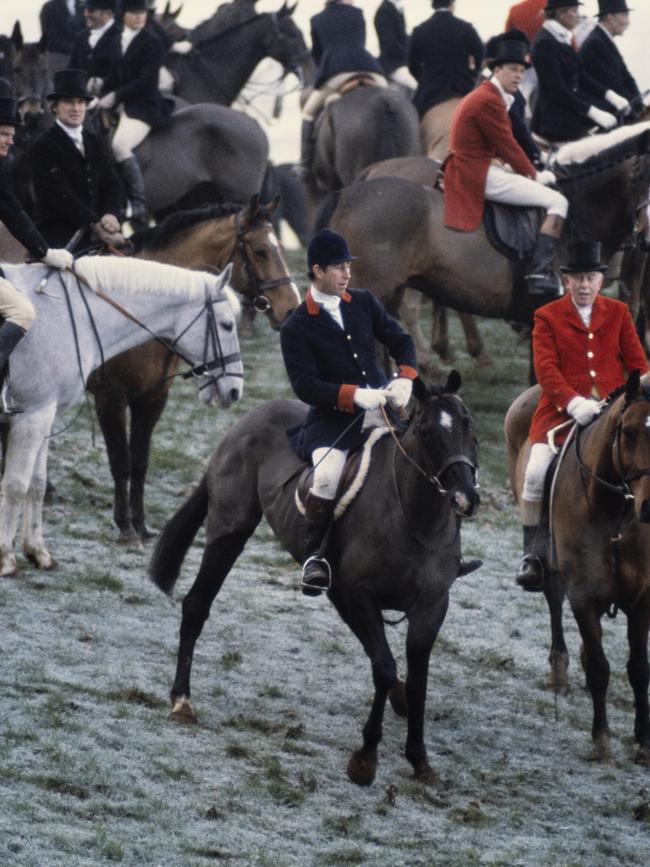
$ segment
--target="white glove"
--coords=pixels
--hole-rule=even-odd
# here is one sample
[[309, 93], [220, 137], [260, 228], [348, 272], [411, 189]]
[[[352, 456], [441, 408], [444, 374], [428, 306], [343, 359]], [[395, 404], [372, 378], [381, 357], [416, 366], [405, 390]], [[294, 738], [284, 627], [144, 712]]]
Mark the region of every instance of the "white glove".
[[374, 389], [357, 387], [353, 399], [354, 404], [364, 410], [373, 410], [385, 405], [388, 393], [387, 389]]
[[605, 99], [619, 112], [629, 113], [631, 107], [629, 101], [624, 97], [612, 90], [608, 90], [605, 94]]
[[566, 408], [568, 413], [579, 425], [584, 426], [588, 424], [600, 411], [600, 407], [598, 403], [590, 399], [579, 396], [577, 396], [568, 403]]
[[61, 269], [71, 268], [73, 266], [74, 260], [72, 253], [65, 249], [53, 249], [49, 248], [42, 260], [43, 263], [51, 267]]
[[172, 52], [184, 55], [188, 54], [193, 48], [194, 46], [192, 42], [188, 40], [182, 40], [176, 42], [172, 44], [170, 49]]
[[392, 380], [386, 388], [387, 398], [390, 405], [396, 409], [401, 409], [406, 407], [410, 400], [413, 386], [411, 379], [404, 377], [399, 377]]
[[535, 178], [536, 182], [547, 187], [556, 183], [556, 176], [552, 171], [548, 170], [544, 170], [542, 171], [538, 171]]
[[599, 109], [594, 106], [591, 106], [588, 112], [588, 117], [595, 123], [602, 128], [608, 130], [614, 128], [617, 124], [617, 120], [615, 116]]
[[99, 221], [103, 229], [110, 233], [115, 233], [120, 231], [120, 224], [117, 218], [113, 214], [107, 213], [102, 216], [101, 221]]
[[111, 232], [105, 229], [101, 222], [98, 222], [92, 225], [93, 235], [104, 244], [119, 248], [125, 244], [125, 239], [118, 229], [117, 231]]
[[98, 105], [100, 108], [108, 110], [113, 108], [116, 103], [116, 97], [114, 91], [102, 97], [98, 100]]

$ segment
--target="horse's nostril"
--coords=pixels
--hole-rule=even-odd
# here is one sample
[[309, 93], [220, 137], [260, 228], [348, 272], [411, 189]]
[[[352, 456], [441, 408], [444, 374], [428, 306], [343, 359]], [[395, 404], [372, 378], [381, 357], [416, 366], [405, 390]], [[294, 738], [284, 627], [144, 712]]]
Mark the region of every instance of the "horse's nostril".
[[230, 398], [233, 403], [239, 399], [239, 393], [237, 389], [233, 387], [230, 391]]

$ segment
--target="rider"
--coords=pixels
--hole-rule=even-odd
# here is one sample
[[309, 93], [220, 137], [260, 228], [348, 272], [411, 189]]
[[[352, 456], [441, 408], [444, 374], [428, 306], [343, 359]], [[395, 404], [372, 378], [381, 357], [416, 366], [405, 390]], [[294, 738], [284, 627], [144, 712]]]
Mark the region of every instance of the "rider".
[[[599, 0], [598, 24], [582, 45], [579, 52], [586, 72], [602, 85], [619, 94], [630, 103], [636, 103], [636, 112], [640, 113], [644, 107], [641, 103], [640, 93], [637, 83], [629, 71], [621, 54], [614, 41], [615, 36], [621, 36], [629, 26], [629, 16], [630, 10], [624, 0]], [[632, 118], [635, 113], [629, 104], [623, 110], [623, 114]]]
[[547, 0], [524, 0], [515, 4], [510, 8], [505, 28], [506, 31], [516, 28], [524, 32], [531, 43], [536, 38], [544, 22], [544, 11]]
[[67, 66], [71, 54], [76, 33], [84, 27], [83, 10], [84, 4], [83, 0], [48, 0], [43, 5], [39, 14], [42, 36], [47, 39], [48, 57], [48, 69], [51, 74], [58, 70]]
[[56, 124], [36, 141], [30, 153], [30, 160], [39, 216], [38, 226], [48, 243], [63, 244], [82, 227], [86, 231], [77, 243], [81, 249], [96, 240], [118, 247], [124, 243], [117, 216], [121, 211], [122, 192], [112, 156], [98, 136], [82, 127], [90, 97], [86, 91], [86, 73], [82, 70], [67, 69], [56, 73], [54, 77], [54, 91], [48, 95]]
[[[628, 308], [624, 303], [599, 294], [607, 267], [601, 264], [599, 242], [576, 242], [569, 245], [569, 263], [561, 268], [566, 294], [560, 299], [537, 310], [533, 332], [533, 354], [536, 377], [542, 389], [541, 398], [533, 416], [529, 436], [533, 444], [526, 468], [523, 492], [519, 505], [524, 537], [524, 555], [515, 581], [526, 590], [536, 592], [542, 589], [543, 558], [546, 546], [546, 534], [540, 525], [545, 476], [554, 453], [547, 441], [548, 431], [572, 418], [579, 425], [587, 425], [599, 411], [598, 401], [625, 382], [626, 374], [636, 369], [644, 373], [648, 370], [647, 361]], [[566, 435], [566, 431], [555, 439], [559, 443]]]
[[[4, 171], [0, 170], [0, 219], [8, 230], [27, 250], [32, 257], [51, 267], [64, 269], [73, 266], [73, 255], [65, 249], [50, 249], [12, 192]], [[0, 275], [0, 315], [4, 320], [0, 326], [0, 371], [3, 368], [12, 351], [32, 325], [35, 315], [34, 307], [27, 298], [16, 290], [8, 280]], [[21, 122], [17, 117], [15, 100], [9, 98], [0, 98], [0, 159], [4, 160], [12, 146], [15, 129]], [[6, 413], [12, 413], [19, 410], [8, 405], [6, 396], [3, 390], [1, 410]]]
[[103, 84], [101, 98], [90, 103], [92, 108], [99, 106], [105, 110], [119, 109], [119, 119], [112, 143], [112, 147], [132, 209], [131, 224], [136, 231], [149, 225], [143, 174], [133, 150], [142, 142], [153, 127], [162, 125], [172, 109], [163, 99], [158, 88], [159, 73], [163, 60], [164, 48], [160, 40], [145, 29], [147, 18], [147, 0], [121, 0], [123, 23], [122, 33], [112, 41], [111, 69]]
[[417, 89], [417, 82], [408, 70], [407, 63], [409, 41], [403, 9], [403, 0], [382, 0], [373, 20], [380, 48], [379, 61], [389, 80], [412, 92]]
[[[383, 423], [378, 410], [387, 403], [397, 409], [405, 408], [411, 396], [412, 380], [417, 376], [414, 343], [370, 291], [363, 289], [348, 290], [352, 257], [345, 238], [326, 228], [314, 236], [308, 246], [308, 266], [311, 285], [305, 299], [284, 324], [281, 331], [281, 347], [288, 375], [296, 395], [310, 407], [305, 424], [289, 431], [291, 442], [300, 456], [314, 464], [313, 481], [305, 505], [308, 528], [302, 577], [303, 593], [317, 595], [330, 586], [331, 570], [321, 551], [331, 522], [337, 489], [348, 451], [363, 442], [365, 430]], [[376, 359], [375, 338], [385, 345], [398, 366], [398, 374], [388, 385]]]
[[433, 0], [434, 13], [431, 17], [414, 29], [411, 38], [408, 59], [409, 70], [419, 83], [414, 99], [414, 104], [421, 117], [431, 108], [452, 98], [465, 96], [473, 90], [480, 72], [483, 56], [483, 44], [476, 30], [470, 23], [454, 16], [455, 0]]
[[101, 88], [111, 69], [113, 40], [119, 36], [120, 27], [115, 18], [116, 0], [86, 0], [84, 12], [86, 29], [76, 35], [69, 67], [84, 70], [88, 75], [88, 90], [94, 96], [101, 92]]
[[528, 288], [532, 295], [557, 295], [559, 288], [553, 265], [563, 225], [568, 212], [568, 203], [565, 197], [547, 185], [554, 183], [555, 177], [551, 171], [538, 172], [514, 138], [508, 112], [528, 63], [526, 43], [505, 36], [497, 40], [494, 58], [489, 65], [494, 76], [463, 99], [454, 112], [450, 132], [450, 152], [445, 164], [444, 183], [445, 209], [445, 226], [470, 233], [481, 225], [485, 199], [511, 205], [540, 207], [546, 209], [546, 216], [541, 226], [533, 256], [532, 271], [528, 276]]
[[545, 10], [545, 22], [533, 45], [533, 61], [538, 77], [538, 96], [533, 118], [533, 130], [551, 141], [568, 141], [583, 138], [594, 124], [608, 131], [617, 125], [617, 119], [611, 110], [622, 111], [629, 107], [628, 100], [613, 90], [595, 80], [586, 70], [572, 43], [572, 34], [579, 20], [578, 7], [583, 3], [569, 3], [565, 0], [548, 0]]
[[353, 7], [353, 0], [326, 0], [325, 9], [311, 18], [312, 57], [318, 66], [313, 90], [306, 99], [302, 109], [302, 117], [300, 169], [303, 176], [308, 176], [311, 170], [315, 153], [315, 139], [314, 130], [315, 120], [328, 98], [333, 98], [344, 83], [355, 74], [362, 73], [371, 78], [377, 86], [387, 86], [381, 65], [365, 48], [366, 29], [363, 13], [360, 9]]

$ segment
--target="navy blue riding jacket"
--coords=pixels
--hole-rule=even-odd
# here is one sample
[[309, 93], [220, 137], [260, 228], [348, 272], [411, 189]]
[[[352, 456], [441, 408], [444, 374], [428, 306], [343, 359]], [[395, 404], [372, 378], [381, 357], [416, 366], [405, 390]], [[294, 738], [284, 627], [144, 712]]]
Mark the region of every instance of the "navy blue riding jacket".
[[[305, 424], [288, 432], [292, 445], [300, 456], [307, 461], [315, 448], [333, 446], [342, 449], [353, 449], [363, 441], [362, 427], [364, 412], [353, 404], [356, 387], [382, 388], [386, 383], [386, 376], [377, 361], [375, 339], [385, 345], [398, 367], [400, 375], [413, 379], [417, 375], [414, 341], [387, 312], [379, 300], [367, 289], [355, 289], [343, 294], [340, 309], [344, 327], [340, 327], [335, 320], [314, 301], [310, 293], [282, 326], [280, 337], [284, 362], [293, 389], [299, 399], [310, 405]], [[356, 416], [357, 423], [344, 432]]]
[[312, 57], [318, 66], [314, 87], [318, 88], [335, 75], [346, 72], [365, 71], [383, 74], [383, 70], [377, 59], [372, 56], [365, 48], [366, 33], [363, 12], [355, 7], [343, 4], [333, 4], [311, 18]]

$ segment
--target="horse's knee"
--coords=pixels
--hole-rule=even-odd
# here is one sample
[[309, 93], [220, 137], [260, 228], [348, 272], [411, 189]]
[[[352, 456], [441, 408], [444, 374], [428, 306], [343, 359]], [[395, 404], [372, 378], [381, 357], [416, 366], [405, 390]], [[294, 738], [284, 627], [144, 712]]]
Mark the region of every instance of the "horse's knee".
[[376, 690], [387, 692], [394, 687], [397, 681], [397, 668], [394, 660], [381, 660], [383, 661], [373, 663], [372, 669], [373, 675], [373, 682]]

